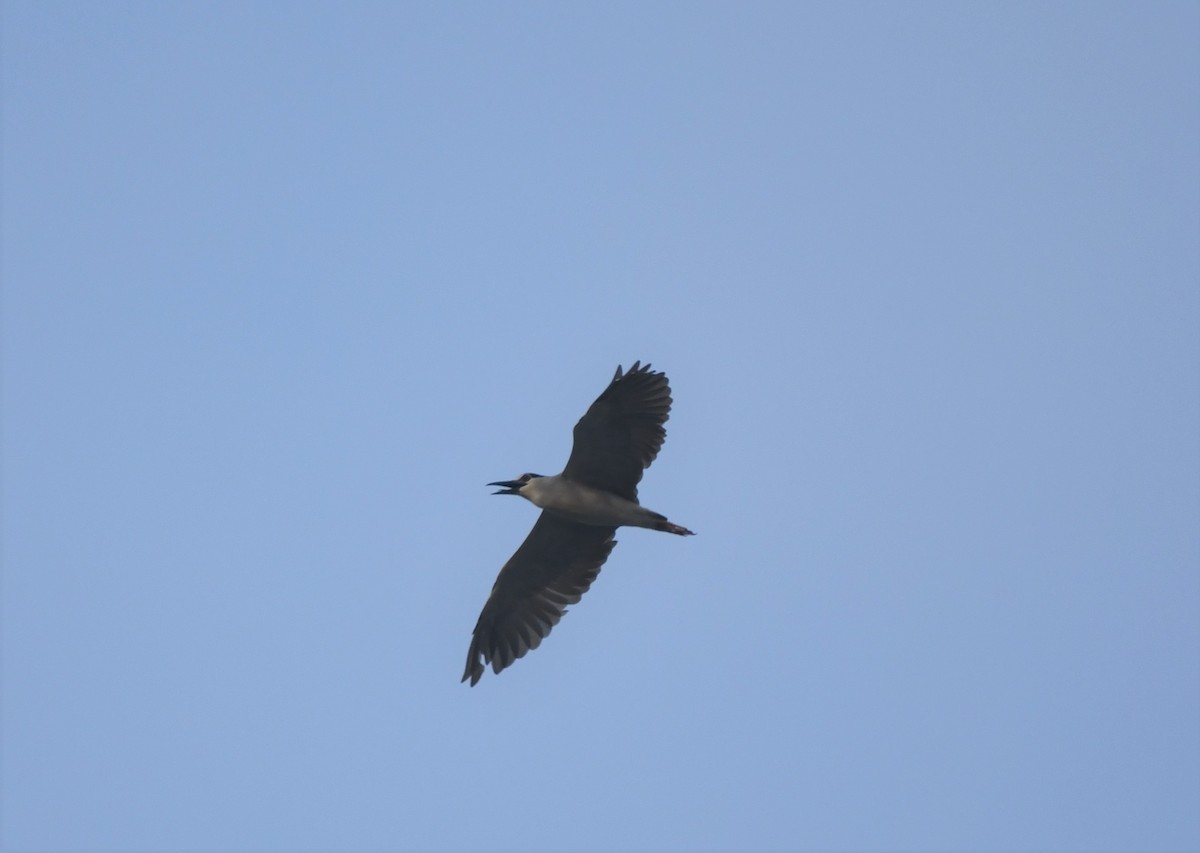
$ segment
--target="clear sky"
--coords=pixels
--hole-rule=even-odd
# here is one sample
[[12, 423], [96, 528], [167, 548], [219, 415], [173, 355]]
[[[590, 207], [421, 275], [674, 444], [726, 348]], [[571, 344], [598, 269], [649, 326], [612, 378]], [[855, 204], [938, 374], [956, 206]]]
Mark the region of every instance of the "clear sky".
[[[3, 846], [10, 850], [1190, 850], [1200, 847], [1200, 7], [1198, 3], [55, 3], [3, 4]], [[537, 510], [483, 484], [564, 464], [574, 423], [621, 365], [640, 359], [668, 372], [676, 398], [666, 446], [641, 486], [642, 501], [699, 533], [691, 539], [627, 529], [592, 590], [537, 651], [472, 689], [459, 683], [471, 629], [498, 570], [532, 526]]]

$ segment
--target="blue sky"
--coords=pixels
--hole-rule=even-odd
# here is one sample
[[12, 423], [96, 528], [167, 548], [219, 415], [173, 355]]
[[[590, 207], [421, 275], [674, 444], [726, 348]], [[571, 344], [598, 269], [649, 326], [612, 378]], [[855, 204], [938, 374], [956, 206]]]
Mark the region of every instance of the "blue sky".
[[[1182, 850], [1200, 847], [1200, 6], [1194, 3], [420, 3], [5, 3], [3, 9], [3, 847], [13, 850]], [[471, 629], [497, 572], [536, 519], [533, 506], [490, 496], [489, 481], [561, 469], [574, 423], [620, 365], [642, 359], [669, 373], [676, 398], [666, 446], [642, 484], [642, 500], [699, 535], [625, 531], [595, 586], [537, 651], [471, 690], [459, 683]]]

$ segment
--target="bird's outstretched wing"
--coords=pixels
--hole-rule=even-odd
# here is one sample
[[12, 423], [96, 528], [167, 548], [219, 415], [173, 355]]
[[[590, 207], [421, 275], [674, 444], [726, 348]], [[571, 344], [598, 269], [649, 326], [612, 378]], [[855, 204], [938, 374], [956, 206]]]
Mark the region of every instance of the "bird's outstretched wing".
[[663, 425], [668, 418], [672, 401], [668, 380], [664, 373], [650, 371], [651, 365], [640, 366], [636, 361], [625, 375], [619, 365], [612, 381], [575, 426], [573, 449], [561, 476], [636, 501], [638, 484], [645, 470], [656, 457], [664, 442], [666, 433]]
[[475, 627], [463, 678], [474, 686], [480, 679], [489, 663], [496, 674], [539, 645], [559, 621], [569, 605], [577, 603], [595, 579], [616, 543], [614, 539], [615, 527], [584, 526], [543, 511], [527, 538], [501, 570]]

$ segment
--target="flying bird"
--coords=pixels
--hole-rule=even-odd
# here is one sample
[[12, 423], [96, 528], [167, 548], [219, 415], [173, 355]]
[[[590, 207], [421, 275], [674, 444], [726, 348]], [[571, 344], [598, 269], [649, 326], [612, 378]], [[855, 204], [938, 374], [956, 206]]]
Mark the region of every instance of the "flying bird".
[[519, 495], [543, 510], [529, 534], [500, 572], [475, 627], [462, 680], [477, 684], [489, 664], [497, 674], [540, 644], [570, 606], [578, 602], [592, 584], [616, 543], [614, 535], [618, 526], [635, 526], [686, 536], [694, 533], [638, 503], [637, 485], [662, 446], [672, 400], [667, 377], [635, 362], [626, 374], [619, 365], [613, 379], [575, 426], [573, 449], [561, 475], [548, 476], [527, 473], [514, 480], [488, 483], [502, 488], [492, 494]]

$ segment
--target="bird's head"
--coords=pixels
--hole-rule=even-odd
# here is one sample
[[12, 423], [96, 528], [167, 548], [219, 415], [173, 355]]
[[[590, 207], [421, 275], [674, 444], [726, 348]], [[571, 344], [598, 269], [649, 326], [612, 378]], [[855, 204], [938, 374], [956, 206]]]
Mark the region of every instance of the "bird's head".
[[493, 495], [521, 495], [521, 489], [531, 481], [542, 477], [543, 475], [531, 473], [524, 473], [517, 480], [503, 481], [499, 481], [487, 484], [490, 486], [498, 486], [503, 487]]

